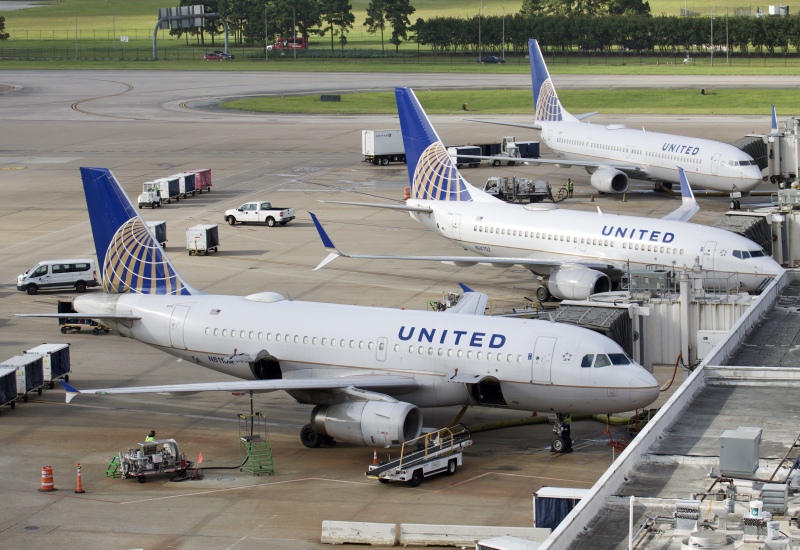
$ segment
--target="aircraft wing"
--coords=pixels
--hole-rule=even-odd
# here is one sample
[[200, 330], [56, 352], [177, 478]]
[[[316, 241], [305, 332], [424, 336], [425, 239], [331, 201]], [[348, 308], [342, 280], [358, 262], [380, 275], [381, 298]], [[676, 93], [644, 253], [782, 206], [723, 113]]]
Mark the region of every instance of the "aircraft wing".
[[12, 317], [31, 317], [48, 318], [71, 319], [79, 318], [80, 319], [89, 319], [98, 320], [102, 319], [125, 320], [141, 320], [140, 316], [128, 314], [91, 313], [83, 313], [73, 312], [71, 313], [46, 313], [24, 314], [13, 314]]
[[430, 208], [426, 207], [408, 206], [404, 204], [369, 203], [352, 202], [344, 201], [325, 201], [323, 200], [318, 202], [356, 206], [380, 208], [410, 212], [431, 213], [434, 211]]
[[349, 377], [260, 380], [240, 380], [228, 382], [193, 383], [181, 384], [91, 389], [79, 390], [60, 380], [66, 391], [66, 402], [69, 403], [78, 394], [108, 395], [154, 393], [171, 395], [176, 394], [186, 395], [206, 391], [255, 392], [268, 392], [282, 390], [326, 390], [361, 391], [357, 394], [363, 398], [374, 399], [368, 395], [371, 390], [392, 390], [396, 393], [406, 393], [419, 387], [419, 382], [410, 377], [390, 375], [366, 375]]
[[630, 164], [619, 164], [604, 162], [574, 160], [546, 158], [530, 158], [503, 156], [486, 156], [458, 154], [458, 158], [468, 158], [477, 159], [496, 160], [504, 162], [512, 162], [536, 165], [543, 164], [552, 164], [563, 168], [572, 167], [597, 168], [614, 168], [620, 171], [641, 176], [646, 171], [641, 166]]
[[479, 264], [484, 264], [496, 267], [508, 267], [514, 265], [519, 265], [527, 268], [535, 273], [549, 272], [553, 269], [567, 265], [579, 265], [607, 273], [615, 272], [619, 269], [615, 265], [593, 262], [548, 260], [529, 257], [492, 257], [470, 256], [398, 256], [359, 254], [347, 254], [340, 251], [334, 244], [315, 215], [309, 212], [324, 246], [330, 253], [314, 270], [320, 269], [338, 257], [361, 259], [409, 260], [418, 261], [436, 261], [461, 267], [467, 267]]
[[488, 299], [488, 294], [476, 292], [462, 283], [458, 283], [464, 292], [461, 298], [456, 305], [445, 310], [445, 313], [453, 314], [472, 315], [484, 315]]
[[683, 169], [678, 167], [681, 188], [682, 200], [682, 204], [679, 208], [663, 217], [662, 219], [687, 222], [700, 208], [694, 196], [693, 192]]
[[[517, 123], [499, 120], [487, 119], [467, 119], [467, 121], [500, 125], [530, 129], [537, 130], [541, 130], [541, 125], [535, 123], [531, 124], [525, 123]], [[584, 120], [598, 113], [595, 111], [573, 116], [578, 120]]]

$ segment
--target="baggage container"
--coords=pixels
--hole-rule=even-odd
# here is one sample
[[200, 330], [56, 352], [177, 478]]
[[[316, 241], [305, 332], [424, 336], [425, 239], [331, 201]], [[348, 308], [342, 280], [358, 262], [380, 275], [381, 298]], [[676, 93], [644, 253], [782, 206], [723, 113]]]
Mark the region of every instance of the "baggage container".
[[16, 367], [0, 367], [0, 406], [9, 404], [12, 410], [14, 409], [17, 396]]
[[182, 198], [188, 198], [188, 195], [195, 196], [196, 192], [196, 177], [194, 172], [183, 172], [171, 176], [167, 179], [178, 179], [179, 191]]
[[73, 309], [71, 300], [58, 300], [57, 305], [57, 312], [60, 314], [75, 314], [75, 317], [58, 317], [58, 323], [62, 334], [66, 334], [71, 331], [80, 331], [85, 327], [91, 327], [93, 335], [98, 335], [102, 331], [106, 333], [110, 331], [109, 327], [102, 325], [93, 319], [89, 318], [80, 317], [78, 313]]
[[208, 255], [210, 250], [218, 251], [219, 240], [218, 225], [214, 224], [199, 224], [186, 229], [186, 235], [187, 249], [190, 256], [193, 254], [200, 255]]
[[0, 363], [0, 367], [10, 367], [16, 369], [16, 378], [17, 396], [22, 398], [24, 402], [28, 402], [28, 393], [36, 391], [40, 396], [44, 385], [42, 356], [38, 355], [27, 354], [25, 355], [15, 356]]
[[173, 177], [163, 178], [158, 179], [153, 182], [158, 184], [162, 201], [169, 203], [173, 200], [179, 201], [180, 197], [180, 183], [178, 179]]
[[161, 246], [165, 248], [167, 240], [167, 228], [166, 221], [147, 221], [146, 223], [153, 233], [156, 240]]
[[52, 344], [44, 343], [23, 352], [26, 354], [38, 355], [42, 357], [44, 381], [49, 384], [50, 389], [54, 389], [55, 380], [63, 378], [68, 383], [71, 370], [70, 349], [70, 344]]
[[405, 162], [405, 154], [404, 145], [400, 129], [392, 129], [390, 130], [362, 130], [362, 153], [364, 156], [364, 160], [376, 165], [379, 164], [385, 166], [392, 162]]
[[481, 159], [472, 157], [481, 156], [481, 148], [478, 146], [454, 146], [447, 149], [448, 154], [453, 158], [458, 168], [460, 168], [464, 165], [471, 167], [477, 167], [481, 164]]
[[211, 192], [212, 180], [211, 169], [200, 169], [196, 170], [191, 170], [187, 171], [195, 174], [195, 188], [198, 193], [202, 194], [203, 191]]

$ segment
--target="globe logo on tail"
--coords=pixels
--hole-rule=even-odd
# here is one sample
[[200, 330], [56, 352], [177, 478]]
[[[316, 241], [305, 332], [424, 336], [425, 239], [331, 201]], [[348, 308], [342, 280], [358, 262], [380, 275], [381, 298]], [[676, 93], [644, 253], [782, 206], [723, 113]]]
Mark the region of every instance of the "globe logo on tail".
[[536, 106], [535, 120], [540, 121], [558, 121], [562, 120], [560, 103], [554, 87], [550, 78], [547, 78], [540, 87]]
[[137, 217], [129, 220], [116, 231], [108, 246], [103, 267], [103, 285], [106, 292], [113, 293], [163, 294], [169, 295], [190, 294], [175, 272], [162, 250], [145, 224]]
[[425, 200], [458, 201], [470, 201], [471, 197], [465, 182], [441, 142], [435, 142], [426, 148], [419, 159], [414, 172], [412, 194], [414, 198]]

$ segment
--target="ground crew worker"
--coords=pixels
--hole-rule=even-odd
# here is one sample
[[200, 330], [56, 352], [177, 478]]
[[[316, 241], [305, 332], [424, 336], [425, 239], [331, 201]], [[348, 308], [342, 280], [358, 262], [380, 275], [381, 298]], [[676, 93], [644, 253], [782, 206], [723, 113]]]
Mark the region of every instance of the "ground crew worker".
[[153, 430], [152, 429], [147, 437], [146, 436], [145, 442], [154, 442], [155, 440], [156, 432]]
[[568, 194], [568, 198], [572, 198], [573, 196], [573, 183], [571, 179], [572, 178], [568, 178], [567, 186]]

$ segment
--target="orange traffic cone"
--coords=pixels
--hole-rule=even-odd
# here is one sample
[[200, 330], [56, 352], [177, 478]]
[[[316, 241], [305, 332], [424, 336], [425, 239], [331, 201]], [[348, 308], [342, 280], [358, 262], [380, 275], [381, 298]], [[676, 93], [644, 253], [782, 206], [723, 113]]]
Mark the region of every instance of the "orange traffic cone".
[[54, 486], [53, 474], [52, 467], [48, 466], [42, 467], [42, 478], [40, 492], [48, 492], [57, 490]]
[[77, 486], [75, 492], [76, 493], [85, 493], [85, 492], [82, 488], [81, 464], [77, 464]]
[[378, 463], [377, 451], [375, 450], [374, 449], [373, 461], [373, 465], [377, 465]]

